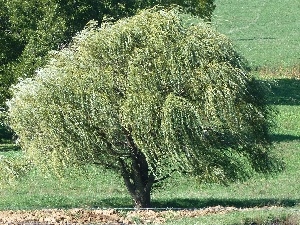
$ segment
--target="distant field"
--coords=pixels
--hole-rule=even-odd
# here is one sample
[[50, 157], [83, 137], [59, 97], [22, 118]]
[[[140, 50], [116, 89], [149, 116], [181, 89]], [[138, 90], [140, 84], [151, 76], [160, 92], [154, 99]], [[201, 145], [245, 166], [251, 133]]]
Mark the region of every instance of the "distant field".
[[240, 0], [216, 0], [216, 6], [215, 15], [213, 21], [219, 31], [229, 36], [238, 47], [243, 54], [249, 61], [252, 67], [261, 67], [266, 66], [271, 67], [299, 65], [300, 61], [300, 0], [271, 0], [254, 0], [250, 1]]

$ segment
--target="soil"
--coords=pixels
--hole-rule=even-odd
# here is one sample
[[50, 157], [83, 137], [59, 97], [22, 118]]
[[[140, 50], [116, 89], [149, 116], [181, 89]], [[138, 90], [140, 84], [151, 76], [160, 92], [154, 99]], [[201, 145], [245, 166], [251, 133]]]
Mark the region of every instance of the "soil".
[[80, 225], [89, 224], [125, 225], [134, 224], [146, 224], [150, 223], [155, 224], [160, 224], [170, 219], [177, 219], [185, 217], [197, 217], [209, 214], [225, 213], [242, 210], [234, 207], [225, 207], [217, 206], [203, 209], [191, 210], [162, 210], [158, 211], [150, 210], [139, 210], [123, 211], [111, 209], [107, 210], [72, 209], [68, 210], [51, 209], [26, 211], [0, 211], [0, 225], [4, 224], [9, 225], [60, 225], [62, 224], [67, 225], [76, 224]]

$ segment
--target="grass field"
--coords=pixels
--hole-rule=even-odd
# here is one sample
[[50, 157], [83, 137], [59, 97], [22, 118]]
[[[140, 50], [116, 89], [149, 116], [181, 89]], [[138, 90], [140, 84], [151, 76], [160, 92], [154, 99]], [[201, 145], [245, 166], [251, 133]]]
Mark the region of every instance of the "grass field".
[[[239, 0], [216, 0], [217, 7], [213, 22], [217, 29], [231, 37], [237, 47], [249, 61], [253, 68], [260, 68], [255, 75], [270, 83], [273, 93], [269, 103], [275, 106], [278, 110], [277, 119], [277, 126], [272, 136], [275, 150], [285, 161], [286, 167], [284, 171], [274, 176], [257, 176], [244, 182], [235, 183], [228, 186], [199, 184], [192, 179], [181, 177], [174, 178], [165, 183], [163, 188], [155, 190], [152, 195], [154, 207], [198, 208], [213, 206], [230, 206], [243, 209], [252, 208], [247, 210], [218, 215], [214, 215], [171, 221], [167, 224], [274, 224], [282, 220], [288, 221], [292, 224], [300, 224], [300, 78], [300, 22], [298, 14], [300, 7], [299, 0], [268, 1], [264, 0], [243, 1]], [[82, 207], [132, 207], [131, 200], [121, 180], [117, 175], [94, 168], [89, 168], [88, 172], [80, 176], [75, 173], [72, 177], [62, 180], [41, 176], [33, 171], [27, 176], [15, 182], [0, 185], [0, 210], [11, 209], [65, 208]], [[6, 143], [0, 146], [0, 156], [15, 157], [20, 153], [16, 147]], [[256, 209], [265, 206], [272, 208]]]
[[272, 0], [274, 1], [262, 0], [245, 1], [239, 0], [216, 0], [216, 9], [214, 13], [214, 18], [213, 22], [216, 26], [218, 30], [230, 37], [249, 61], [253, 67], [257, 67], [268, 66], [266, 67], [292, 66], [299, 63], [300, 59], [300, 34], [300, 21], [299, 17], [300, 5], [300, 0]]

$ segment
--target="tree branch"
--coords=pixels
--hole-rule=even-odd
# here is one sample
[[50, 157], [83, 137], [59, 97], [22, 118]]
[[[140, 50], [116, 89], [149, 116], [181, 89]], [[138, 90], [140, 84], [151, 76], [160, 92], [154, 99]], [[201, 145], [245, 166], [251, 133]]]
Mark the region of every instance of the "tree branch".
[[171, 177], [172, 173], [176, 172], [178, 170], [173, 169], [175, 170], [173, 170], [168, 174], [158, 179], [155, 179], [153, 183], [155, 184], [167, 179]]

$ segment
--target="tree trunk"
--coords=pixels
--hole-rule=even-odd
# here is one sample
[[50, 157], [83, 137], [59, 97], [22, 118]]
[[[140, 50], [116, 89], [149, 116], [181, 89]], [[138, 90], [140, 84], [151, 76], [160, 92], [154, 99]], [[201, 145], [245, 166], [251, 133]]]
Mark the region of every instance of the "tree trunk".
[[132, 159], [132, 163], [129, 168], [125, 166], [125, 163], [123, 163], [122, 170], [122, 175], [126, 186], [134, 202], [135, 206], [135, 208], [139, 209], [140, 208], [149, 208], [151, 205], [151, 190], [155, 180], [154, 176], [148, 169], [148, 164], [144, 155], [140, 153], [139, 152], [139, 157], [134, 157], [136, 158]]
[[135, 192], [131, 194], [133, 198], [135, 206], [135, 208], [139, 209], [142, 208], [150, 208], [151, 206], [151, 190], [147, 190], [147, 188], [145, 188], [141, 190], [135, 190]]
[[126, 186], [134, 202], [136, 208], [148, 208], [152, 205], [150, 204], [151, 198], [151, 190], [153, 185], [155, 181], [155, 178], [153, 174], [149, 169], [148, 163], [146, 158], [144, 154], [138, 149], [133, 140], [130, 134], [127, 133], [127, 139], [131, 152], [130, 156], [128, 160], [120, 159], [119, 160], [121, 167], [122, 176], [124, 180]]

